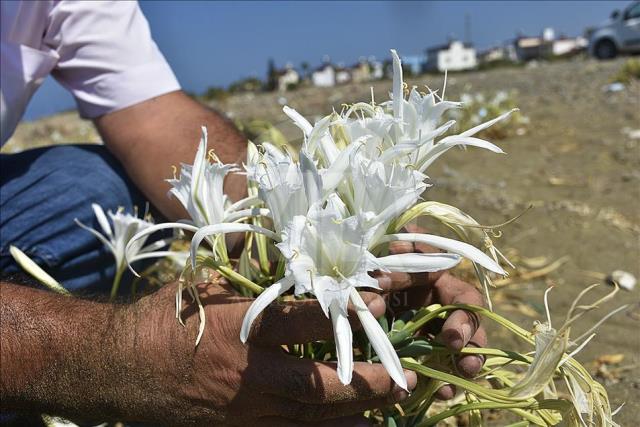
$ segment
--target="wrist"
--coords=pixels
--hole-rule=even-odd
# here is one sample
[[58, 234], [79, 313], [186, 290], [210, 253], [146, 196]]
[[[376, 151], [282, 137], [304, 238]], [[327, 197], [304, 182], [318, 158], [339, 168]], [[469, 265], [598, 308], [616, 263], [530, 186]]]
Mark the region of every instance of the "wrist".
[[[3, 282], [1, 303], [2, 319], [2, 408], [8, 410], [22, 410], [37, 411], [71, 416], [79, 414], [91, 418], [97, 414], [99, 402], [108, 401], [102, 382], [107, 376], [105, 367], [111, 365], [111, 361], [101, 361], [114, 340], [114, 335], [109, 331], [117, 329], [116, 322], [118, 310], [116, 306], [60, 296], [43, 291]], [[93, 364], [96, 360], [102, 363]]]
[[175, 316], [175, 284], [169, 284], [155, 293], [143, 298], [136, 303], [121, 307], [115, 314], [120, 330], [113, 330], [113, 338], [120, 350], [114, 361], [121, 369], [120, 379], [114, 384], [118, 389], [119, 404], [118, 413], [123, 414], [121, 419], [151, 422], [163, 422], [189, 410], [189, 403], [183, 398], [183, 392], [190, 386], [197, 331], [197, 316], [186, 316], [185, 326], [180, 325]]

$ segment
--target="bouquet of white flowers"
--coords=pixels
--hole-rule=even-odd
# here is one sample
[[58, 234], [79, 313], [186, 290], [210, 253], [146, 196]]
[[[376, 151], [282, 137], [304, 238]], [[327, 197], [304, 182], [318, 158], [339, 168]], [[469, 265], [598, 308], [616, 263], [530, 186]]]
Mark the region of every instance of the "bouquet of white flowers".
[[[307, 358], [337, 361], [337, 376], [343, 384], [351, 383], [354, 360], [381, 362], [398, 386], [407, 389], [403, 368], [415, 371], [420, 378], [416, 389], [404, 404], [370, 411], [365, 415], [388, 426], [428, 426], [466, 411], [473, 426], [482, 424], [481, 409], [503, 409], [524, 421], [512, 425], [614, 425], [606, 392], [572, 356], [588, 342], [589, 331], [573, 342], [569, 340], [570, 325], [613, 293], [593, 304], [577, 304], [585, 292], [579, 296], [560, 329], [553, 329], [550, 317], [530, 333], [488, 309], [469, 305], [433, 305], [409, 312], [398, 318], [374, 318], [358, 292], [359, 288], [379, 289], [377, 280], [369, 274], [375, 271], [417, 273], [451, 269], [465, 257], [471, 262], [488, 301], [493, 275], [507, 275], [500, 263], [508, 263], [489, 238], [490, 227], [480, 225], [471, 216], [450, 205], [420, 198], [431, 185], [426, 174], [436, 159], [455, 146], [475, 147], [502, 154], [500, 147], [474, 136], [510, 115], [515, 109], [458, 134], [452, 134], [454, 120], [442, 123], [445, 112], [462, 106], [427, 88], [427, 93], [405, 86], [399, 56], [392, 50], [394, 72], [391, 99], [382, 103], [361, 102], [346, 106], [340, 114], [334, 112], [313, 124], [293, 109], [285, 107], [284, 112], [302, 131], [304, 138], [299, 153], [288, 147], [264, 143], [257, 147], [250, 142], [244, 172], [236, 165], [223, 165], [208, 148], [205, 127], [193, 165], [182, 165], [179, 176], [169, 180], [173, 194], [192, 217], [187, 221], [154, 225], [135, 220], [138, 233], [128, 239], [124, 250], [102, 211], [95, 210], [108, 238], [102, 240], [113, 249], [121, 272], [123, 252], [130, 262], [146, 257], [169, 255], [171, 251], [157, 251], [166, 241], [141, 250], [144, 239], [158, 230], [172, 228], [193, 233], [188, 261], [184, 267], [176, 297], [178, 320], [185, 289], [200, 308], [200, 331], [195, 345], [200, 341], [205, 324], [202, 304], [195, 289], [195, 274], [208, 269], [226, 278], [243, 295], [256, 297], [245, 316], [239, 339], [246, 342], [254, 320], [269, 304], [280, 298], [315, 298], [333, 324], [334, 342], [316, 342], [286, 347], [282, 350]], [[456, 352], [419, 333], [432, 319], [445, 318], [457, 308], [474, 312], [496, 322], [531, 346], [531, 353], [469, 347]], [[421, 216], [433, 217], [451, 229], [459, 240], [436, 235], [403, 232], [405, 224]], [[455, 353], [481, 355], [486, 359], [479, 375], [472, 381], [457, 374], [450, 361]], [[223, 193], [224, 178], [231, 173], [247, 173], [249, 196], [234, 203]], [[398, 241], [422, 243], [441, 249], [441, 253], [388, 254], [389, 243]], [[230, 233], [245, 233], [245, 246], [239, 258], [230, 256], [223, 235]], [[356, 346], [346, 311], [351, 302], [367, 337]], [[454, 384], [462, 393], [448, 402], [434, 402], [435, 391], [444, 383]], [[213, 251], [204, 255], [198, 249], [205, 243]]]

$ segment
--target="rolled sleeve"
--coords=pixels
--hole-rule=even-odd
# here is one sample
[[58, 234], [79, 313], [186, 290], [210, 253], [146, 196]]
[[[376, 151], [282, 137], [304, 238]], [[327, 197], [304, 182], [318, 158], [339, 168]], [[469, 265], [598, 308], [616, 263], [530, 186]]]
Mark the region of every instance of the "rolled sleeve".
[[58, 53], [60, 59], [51, 74], [72, 93], [76, 100], [81, 116], [91, 118], [122, 109], [160, 95], [180, 89], [180, 85], [166, 60], [151, 37], [148, 23], [136, 2], [119, 1], [86, 2], [80, 1], [59, 1], [51, 10], [44, 42]]

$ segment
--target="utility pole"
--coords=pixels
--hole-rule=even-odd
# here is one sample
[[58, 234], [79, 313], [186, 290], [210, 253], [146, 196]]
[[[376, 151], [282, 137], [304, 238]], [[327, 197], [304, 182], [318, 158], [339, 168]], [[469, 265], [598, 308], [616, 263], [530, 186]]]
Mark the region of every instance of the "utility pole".
[[465, 26], [464, 33], [464, 42], [467, 44], [471, 44], [471, 21], [470, 16], [468, 12], [465, 13], [465, 17], [464, 28]]

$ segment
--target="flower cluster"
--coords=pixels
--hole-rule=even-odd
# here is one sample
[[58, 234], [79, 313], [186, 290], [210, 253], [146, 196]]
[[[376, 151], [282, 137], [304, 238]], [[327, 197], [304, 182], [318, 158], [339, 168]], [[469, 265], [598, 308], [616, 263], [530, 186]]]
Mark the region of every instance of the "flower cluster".
[[[367, 309], [356, 289], [362, 287], [378, 288], [378, 282], [369, 274], [375, 271], [430, 272], [451, 268], [466, 256], [482, 271], [507, 274], [495, 260], [469, 243], [429, 234], [404, 233], [397, 227], [399, 218], [417, 204], [429, 184], [426, 171], [437, 158], [455, 146], [473, 146], [502, 154], [500, 148], [473, 135], [508, 116], [510, 112], [459, 134], [445, 136], [455, 122], [440, 123], [446, 110], [459, 108], [462, 103], [446, 101], [434, 92], [422, 93], [415, 87], [409, 91], [403, 81], [401, 63], [396, 51], [392, 51], [394, 72], [392, 99], [380, 104], [374, 102], [354, 104], [341, 114], [333, 113], [313, 125], [293, 109], [285, 106], [284, 111], [303, 132], [304, 141], [296, 160], [289, 151], [268, 143], [251, 147], [245, 168], [251, 189], [249, 197], [232, 204], [222, 191], [225, 174], [236, 171], [233, 165], [224, 165], [206, 152], [206, 128], [193, 166], [183, 165], [179, 177], [168, 181], [174, 186], [170, 193], [179, 199], [191, 216], [191, 222], [162, 224], [141, 232], [136, 238], [145, 236], [160, 228], [175, 227], [195, 232], [191, 248], [191, 271], [198, 269], [197, 249], [204, 239], [214, 248], [213, 256], [216, 262], [225, 262], [227, 255], [220, 236], [226, 233], [247, 232], [264, 235], [275, 243], [285, 267], [283, 274], [261, 293], [247, 312], [241, 333], [242, 341], [247, 339], [252, 322], [266, 306], [292, 288], [295, 295], [314, 295], [334, 326], [339, 378], [345, 384], [350, 383], [353, 366], [352, 334], [347, 318], [347, 306], [351, 301], [375, 351], [392, 378], [405, 389], [406, 381], [397, 355], [380, 325]], [[386, 246], [393, 241], [422, 242], [441, 249], [444, 253], [385, 255]], [[270, 228], [247, 222], [256, 218], [269, 218]]]

